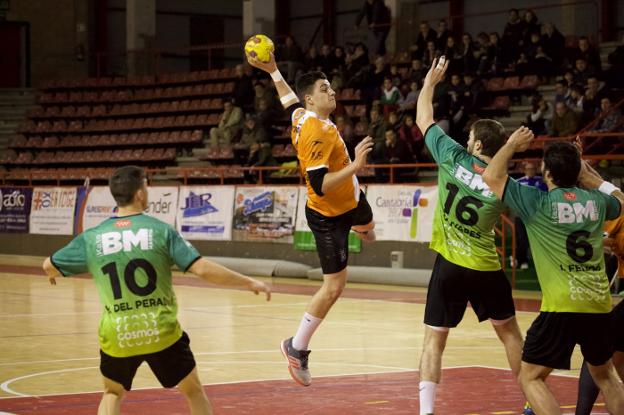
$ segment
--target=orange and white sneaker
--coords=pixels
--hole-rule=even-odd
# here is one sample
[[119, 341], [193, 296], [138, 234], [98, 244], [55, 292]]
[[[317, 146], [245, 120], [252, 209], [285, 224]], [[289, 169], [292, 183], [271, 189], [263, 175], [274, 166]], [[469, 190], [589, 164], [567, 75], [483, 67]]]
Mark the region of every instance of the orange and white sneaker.
[[308, 367], [308, 357], [311, 352], [310, 350], [302, 350], [302, 351], [295, 349], [292, 345], [293, 338], [291, 337], [282, 341], [280, 346], [282, 353], [288, 362], [288, 367], [291, 377], [298, 383], [303, 386], [309, 386], [311, 383], [311, 376]]

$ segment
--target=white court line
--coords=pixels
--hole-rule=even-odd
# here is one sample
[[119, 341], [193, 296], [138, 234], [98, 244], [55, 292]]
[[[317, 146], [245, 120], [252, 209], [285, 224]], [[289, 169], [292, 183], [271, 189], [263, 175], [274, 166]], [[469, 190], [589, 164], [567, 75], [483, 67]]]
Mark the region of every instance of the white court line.
[[74, 315], [97, 314], [101, 314], [101, 311], [94, 311], [90, 312], [86, 311], [84, 312], [50, 313], [36, 313], [6, 314], [0, 314], [0, 318], [13, 317], [42, 317], [59, 316]]
[[[415, 368], [408, 368], [389, 366], [371, 364], [359, 363], [333, 362], [316, 362], [315, 360], [314, 365], [325, 366], [344, 366], [367, 367], [371, 367], [381, 369], [389, 369], [399, 371], [415, 371]], [[277, 361], [227, 361], [205, 362], [198, 362], [200, 363], [209, 365], [230, 364], [278, 364], [282, 365], [286, 362], [283, 360], [279, 360]]]
[[51, 371], [41, 372], [22, 376], [7, 380], [0, 385], [1, 390], [14, 395], [22, 397], [31, 397], [35, 395], [23, 394], [19, 392], [14, 391], [8, 387], [9, 385], [14, 382], [21, 380], [38, 376], [56, 373], [63, 373], [91, 369], [96, 369], [100, 367], [98, 366], [94, 367], [90, 367], [67, 369], [63, 369]]

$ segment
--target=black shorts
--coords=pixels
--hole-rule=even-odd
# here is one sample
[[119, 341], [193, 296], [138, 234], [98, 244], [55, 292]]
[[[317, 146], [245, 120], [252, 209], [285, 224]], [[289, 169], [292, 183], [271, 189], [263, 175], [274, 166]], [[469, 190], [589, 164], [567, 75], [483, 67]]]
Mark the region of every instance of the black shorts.
[[605, 313], [597, 314], [593, 313], [541, 312], [527, 332], [522, 359], [525, 362], [555, 369], [569, 370], [571, 356], [576, 344], [580, 345], [582, 354], [587, 362], [595, 366], [602, 365], [610, 359], [613, 353], [613, 334], [611, 330], [611, 313]]
[[434, 266], [428, 288], [424, 323], [430, 326], [451, 328], [457, 326], [462, 319], [469, 301], [479, 320], [483, 321], [487, 319], [504, 320], [514, 316], [515, 312], [511, 287], [503, 271], [477, 271], [457, 265], [445, 259], [442, 255], [438, 254]]
[[612, 329], [611, 329], [614, 334], [614, 347], [616, 351], [624, 353], [624, 300], [621, 300], [619, 304], [612, 310]]
[[100, 367], [101, 372], [105, 377], [123, 385], [125, 390], [131, 390], [132, 382], [138, 368], [145, 360], [163, 387], [168, 388], [172, 388], [179, 384], [196, 366], [193, 354], [190, 348], [190, 340], [187, 334], [184, 332], [181, 338], [172, 345], [165, 349], [156, 353], [119, 358], [108, 355], [101, 350], [100, 351], [101, 358]]
[[372, 210], [363, 192], [360, 192], [360, 198], [357, 207], [343, 214], [333, 217], [327, 217], [306, 206], [305, 210], [307, 222], [314, 236], [323, 274], [331, 274], [339, 272], [347, 266], [348, 256], [348, 238], [351, 227], [357, 225], [364, 225], [370, 223], [373, 218]]

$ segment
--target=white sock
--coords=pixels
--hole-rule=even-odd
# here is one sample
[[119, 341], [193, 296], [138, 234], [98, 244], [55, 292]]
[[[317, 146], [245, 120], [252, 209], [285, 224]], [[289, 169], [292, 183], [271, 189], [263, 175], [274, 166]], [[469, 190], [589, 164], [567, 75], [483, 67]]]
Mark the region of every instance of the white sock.
[[311, 338], [315, 331], [318, 327], [322, 321], [322, 319], [313, 316], [306, 312], [303, 317], [300, 324], [296, 334], [293, 339], [292, 344], [295, 349], [300, 350], [307, 350]]
[[420, 410], [420, 415], [433, 414], [434, 412], [434, 408], [435, 398], [437, 383], [429, 381], [421, 381], [419, 384]]

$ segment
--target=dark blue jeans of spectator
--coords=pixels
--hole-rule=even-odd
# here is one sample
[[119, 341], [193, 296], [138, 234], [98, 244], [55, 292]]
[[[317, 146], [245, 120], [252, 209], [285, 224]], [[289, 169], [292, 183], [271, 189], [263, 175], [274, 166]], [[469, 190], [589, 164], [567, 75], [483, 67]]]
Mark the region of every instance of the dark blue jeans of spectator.
[[377, 32], [373, 31], [372, 33], [374, 38], [374, 44], [375, 52], [380, 56], [385, 56], [386, 52], [386, 44], [385, 46], [387, 36], [388, 36], [389, 31], [385, 31]]

